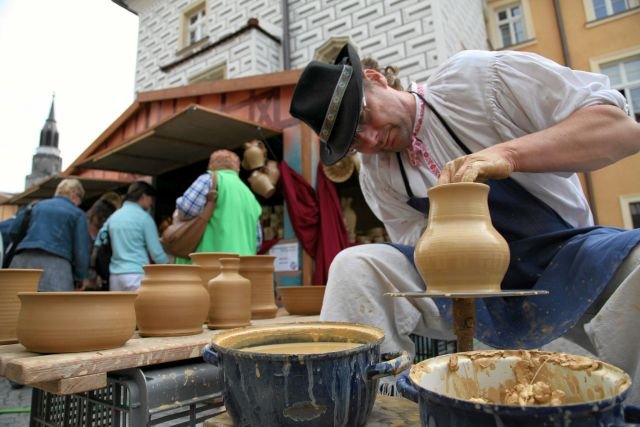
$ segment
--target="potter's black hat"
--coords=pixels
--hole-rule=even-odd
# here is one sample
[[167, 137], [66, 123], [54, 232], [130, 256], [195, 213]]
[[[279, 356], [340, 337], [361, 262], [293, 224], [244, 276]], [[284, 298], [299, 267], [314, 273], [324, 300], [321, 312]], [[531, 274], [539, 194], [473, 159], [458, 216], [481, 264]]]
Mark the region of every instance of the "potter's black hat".
[[311, 127], [318, 135], [321, 142], [320, 153], [321, 161], [326, 165], [332, 165], [344, 157], [348, 152], [355, 135], [361, 108], [363, 93], [363, 78], [360, 60], [354, 48], [347, 43], [338, 54], [333, 64], [328, 64], [316, 61], [311, 61], [304, 70], [296, 86], [293, 96], [290, 109], [291, 115], [301, 120]]

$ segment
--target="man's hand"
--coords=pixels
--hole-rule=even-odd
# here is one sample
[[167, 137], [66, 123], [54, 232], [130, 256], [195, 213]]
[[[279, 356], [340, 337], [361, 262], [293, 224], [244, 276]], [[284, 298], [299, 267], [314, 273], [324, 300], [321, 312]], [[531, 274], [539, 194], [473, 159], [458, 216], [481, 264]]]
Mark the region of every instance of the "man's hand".
[[514, 165], [507, 158], [492, 147], [481, 151], [457, 158], [447, 163], [441, 172], [439, 179], [438, 184], [442, 184], [458, 182], [467, 182], [484, 181], [488, 179], [503, 179], [509, 177], [514, 170]]

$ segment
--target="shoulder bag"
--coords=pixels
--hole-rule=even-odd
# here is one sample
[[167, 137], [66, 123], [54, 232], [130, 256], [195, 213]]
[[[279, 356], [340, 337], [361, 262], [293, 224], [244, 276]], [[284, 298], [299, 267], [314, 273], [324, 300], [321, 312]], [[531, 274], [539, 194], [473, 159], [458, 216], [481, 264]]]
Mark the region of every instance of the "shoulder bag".
[[174, 215], [173, 222], [162, 234], [161, 241], [166, 251], [174, 255], [186, 258], [196, 249], [202, 237], [215, 208], [217, 192], [217, 178], [215, 172], [211, 174], [212, 181], [211, 191], [207, 194], [207, 201], [202, 211], [196, 217], [186, 220], [179, 220], [178, 215]]

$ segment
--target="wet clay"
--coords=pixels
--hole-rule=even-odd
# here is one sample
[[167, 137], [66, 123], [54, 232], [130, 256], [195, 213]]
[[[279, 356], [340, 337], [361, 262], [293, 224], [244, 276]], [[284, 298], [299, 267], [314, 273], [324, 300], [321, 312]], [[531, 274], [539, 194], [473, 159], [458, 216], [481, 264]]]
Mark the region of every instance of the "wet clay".
[[351, 349], [362, 345], [361, 343], [339, 342], [305, 342], [301, 343], [285, 343], [264, 345], [249, 347], [241, 349], [243, 351], [258, 353], [277, 354], [317, 354], [342, 351]]
[[[577, 378], [573, 377], [570, 371], [583, 371], [592, 372], [602, 368], [602, 362], [589, 358], [561, 353], [555, 353], [521, 350], [505, 351], [479, 351], [450, 356], [447, 368], [448, 376], [455, 376], [446, 394], [460, 398], [471, 395], [466, 400], [476, 403], [489, 404], [501, 404], [526, 406], [533, 405], [559, 405], [579, 400]], [[487, 369], [495, 370], [497, 361], [506, 357], [516, 360], [513, 369], [514, 378], [496, 387], [488, 387], [481, 389], [477, 379], [472, 377], [460, 376], [461, 358], [470, 359], [476, 372]], [[552, 376], [558, 374], [547, 368], [551, 365], [557, 365], [567, 369], [566, 380], [568, 384], [568, 390], [561, 390], [551, 386]], [[602, 398], [603, 390], [598, 390], [601, 386], [595, 386], [592, 393], [594, 398]], [[423, 371], [430, 372], [430, 368]]]

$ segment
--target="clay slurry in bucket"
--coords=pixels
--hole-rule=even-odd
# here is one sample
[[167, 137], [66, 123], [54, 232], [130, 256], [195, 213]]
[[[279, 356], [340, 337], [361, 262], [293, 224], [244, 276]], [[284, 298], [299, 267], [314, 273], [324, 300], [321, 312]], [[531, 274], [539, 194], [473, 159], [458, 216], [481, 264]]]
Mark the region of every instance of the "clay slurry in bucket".
[[285, 354], [289, 355], [296, 354], [318, 354], [343, 351], [358, 347], [362, 343], [338, 342], [304, 342], [302, 343], [295, 342], [291, 343], [285, 343], [262, 345], [240, 349], [243, 351], [256, 353], [277, 354]]

